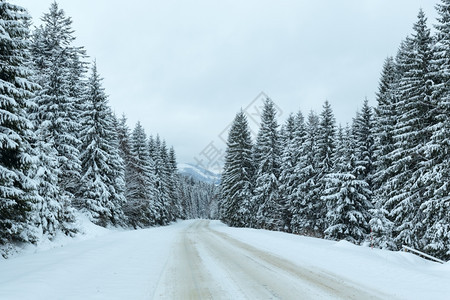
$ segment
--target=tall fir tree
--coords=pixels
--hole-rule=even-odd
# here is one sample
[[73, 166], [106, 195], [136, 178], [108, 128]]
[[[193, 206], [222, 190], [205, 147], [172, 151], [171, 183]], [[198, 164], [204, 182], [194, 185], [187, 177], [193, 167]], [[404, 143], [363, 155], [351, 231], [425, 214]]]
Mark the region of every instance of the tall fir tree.
[[431, 62], [432, 75], [435, 83], [432, 88], [432, 99], [434, 108], [432, 112], [433, 116], [432, 136], [426, 147], [427, 169], [423, 177], [427, 179], [426, 184], [430, 192], [427, 201], [422, 204], [421, 209], [424, 215], [424, 223], [426, 227], [425, 238], [425, 251], [447, 260], [450, 259], [450, 203], [449, 199], [450, 189], [450, 160], [449, 156], [450, 150], [450, 121], [449, 117], [450, 113], [450, 0], [442, 0], [436, 7], [438, 15], [438, 23], [435, 27], [436, 31], [435, 43], [433, 49], [433, 58]]
[[426, 25], [426, 19], [422, 10], [418, 15], [418, 20], [414, 25], [414, 34], [408, 39], [398, 62], [402, 72], [399, 80], [397, 109], [401, 113], [394, 129], [394, 149], [391, 154], [394, 170], [398, 170], [392, 179], [395, 185], [389, 198], [391, 208], [390, 212], [396, 224], [395, 239], [398, 245], [405, 244], [423, 250], [423, 241], [424, 229], [421, 222], [423, 218], [419, 209], [421, 203], [426, 196], [426, 187], [422, 181], [423, 168], [425, 153], [425, 146], [430, 138], [430, 129], [432, 124], [431, 107], [431, 88], [432, 82], [430, 77], [431, 71], [430, 63], [432, 56], [431, 46], [432, 42], [429, 30]]
[[280, 191], [282, 200], [284, 231], [291, 231], [291, 222], [293, 217], [292, 213], [292, 209], [293, 202], [297, 200], [294, 191], [297, 186], [301, 184], [301, 180], [299, 175], [296, 171], [296, 168], [301, 168], [302, 150], [302, 146], [305, 139], [305, 128], [303, 114], [299, 111], [296, 116], [290, 115], [286, 122], [283, 138], [283, 142], [280, 179]]
[[2, 65], [2, 71], [0, 75], [0, 197], [0, 246], [16, 241], [34, 241], [36, 237], [30, 229], [31, 212], [34, 204], [38, 201], [35, 184], [31, 177], [30, 168], [36, 161], [31, 144], [34, 137], [32, 124], [27, 116], [27, 110], [31, 104], [29, 100], [32, 95], [32, 91], [36, 86], [30, 80], [31, 71], [28, 67], [29, 55], [28, 27], [26, 25], [30, 17], [24, 8], [4, 1], [0, 1], [0, 61]]
[[161, 210], [159, 213], [161, 220], [160, 219], [161, 224], [168, 223], [170, 218], [168, 209], [170, 205], [169, 203], [168, 190], [168, 183], [167, 181], [169, 176], [166, 161], [167, 163], [167, 148], [164, 141], [163, 142], [160, 138], [158, 134], [153, 144], [151, 137], [149, 140], [149, 157], [153, 162], [155, 171], [155, 175], [156, 183], [155, 181], [156, 192], [155, 199], [159, 204]]
[[125, 194], [125, 198], [127, 199], [130, 197], [131, 189], [130, 191], [131, 182], [131, 178], [133, 171], [133, 159], [131, 151], [131, 137], [127, 123], [127, 117], [123, 114], [116, 125], [117, 136], [118, 142], [118, 146], [119, 154], [122, 159], [124, 167]]
[[221, 219], [230, 226], [241, 227], [253, 226], [252, 221], [255, 209], [252, 205], [252, 196], [254, 168], [252, 158], [252, 144], [250, 131], [248, 125], [247, 119], [242, 109], [236, 116], [231, 126], [228, 137], [226, 154], [225, 159], [225, 164], [220, 186], [221, 194]]
[[319, 181], [319, 150], [317, 141], [319, 133], [319, 118], [312, 110], [309, 114], [305, 127], [305, 135], [300, 147], [301, 155], [296, 164], [294, 170], [297, 182], [293, 191], [293, 197], [290, 209], [292, 215], [291, 226], [292, 233], [298, 233], [311, 236], [319, 236], [320, 234], [317, 225], [317, 220], [324, 217], [319, 215], [319, 211], [316, 209], [319, 205], [320, 198]]
[[128, 181], [128, 195], [127, 203], [124, 209], [131, 225], [136, 228], [149, 226], [158, 224], [160, 217], [159, 213], [161, 209], [158, 201], [154, 198], [157, 194], [155, 169], [154, 163], [149, 154], [147, 138], [144, 129], [138, 121], [133, 131], [131, 138], [131, 155], [132, 159], [131, 166], [130, 177]]
[[96, 223], [103, 226], [110, 224], [115, 225], [124, 223], [124, 215], [121, 208], [125, 204], [123, 174], [123, 167], [121, 159], [118, 153], [117, 134], [114, 129], [113, 117], [108, 106], [108, 101], [101, 83], [101, 79], [97, 71], [96, 63], [94, 62], [84, 98], [84, 104], [82, 118], [82, 128], [81, 132], [83, 152], [81, 154], [82, 170], [79, 190], [82, 208], [87, 212], [92, 220]]
[[279, 192], [279, 184], [281, 147], [275, 108], [273, 101], [268, 98], [265, 101], [261, 119], [261, 124], [254, 149], [254, 160], [256, 171], [256, 181], [254, 190], [253, 203], [257, 206], [256, 221], [257, 227], [274, 230], [280, 230], [283, 228], [282, 219], [282, 205]]
[[38, 107], [37, 122], [46, 128], [45, 130], [50, 140], [53, 140], [57, 153], [58, 167], [61, 171], [58, 177], [58, 184], [65, 202], [71, 202], [76, 192], [80, 177], [81, 163], [79, 159], [79, 150], [80, 142], [78, 138], [79, 126], [79, 115], [76, 111], [76, 100], [70, 95], [74, 82], [70, 79], [72, 63], [80, 48], [72, 46], [74, 40], [73, 31], [71, 27], [72, 22], [71, 18], [65, 16], [64, 11], [59, 8], [55, 1], [50, 7], [50, 11], [42, 17], [43, 25], [36, 30], [33, 35], [32, 52], [35, 71], [40, 74], [38, 82], [42, 87], [37, 94], [35, 100]]
[[369, 210], [371, 206], [370, 200], [371, 192], [367, 183], [364, 179], [357, 179], [361, 176], [361, 172], [364, 168], [362, 162], [358, 160], [355, 149], [357, 148], [354, 137], [354, 133], [347, 131], [346, 136], [341, 144], [344, 149], [340, 150], [344, 156], [338, 171], [327, 174], [325, 178], [326, 183], [326, 188], [323, 193], [322, 200], [327, 203], [326, 226], [324, 233], [327, 238], [339, 240], [344, 239], [357, 244], [361, 243], [366, 239], [368, 232]]
[[[318, 178], [320, 198], [316, 199], [315, 208], [316, 212], [320, 215], [325, 215], [327, 210], [326, 203], [320, 199], [326, 188], [326, 176], [334, 170], [334, 162], [333, 158], [335, 154], [335, 149], [336, 127], [335, 120], [331, 106], [328, 101], [325, 101], [321, 115], [320, 114], [319, 131], [317, 140], [318, 152], [318, 165], [319, 171]], [[316, 223], [316, 227], [321, 234], [325, 229], [324, 218], [319, 218]]]
[[168, 180], [168, 194], [170, 202], [171, 207], [170, 208], [170, 213], [172, 217], [172, 220], [181, 219], [185, 217], [183, 209], [181, 204], [181, 200], [178, 193], [177, 187], [179, 184], [180, 179], [179, 177], [177, 163], [176, 154], [174, 148], [170, 147], [168, 154], [167, 167], [169, 175]]
[[398, 88], [399, 74], [397, 66], [393, 58], [388, 56], [384, 63], [378, 90], [377, 95], [377, 105], [375, 109], [375, 132], [374, 167], [375, 169], [372, 182], [372, 188], [374, 192], [372, 200], [374, 207], [371, 211], [372, 217], [370, 223], [372, 234], [373, 244], [382, 248], [395, 249], [396, 247], [393, 238], [393, 223], [390, 218], [389, 195], [393, 188], [393, 183], [389, 180], [393, 173], [393, 160], [390, 154], [394, 149], [394, 131], [398, 118], [399, 113], [397, 109]]
[[354, 120], [354, 129], [353, 133], [355, 141], [355, 152], [356, 158], [361, 169], [359, 170], [357, 175], [358, 179], [365, 180], [368, 184], [371, 191], [374, 171], [375, 150], [374, 123], [372, 109], [369, 105], [366, 97], [363, 104], [361, 111]]

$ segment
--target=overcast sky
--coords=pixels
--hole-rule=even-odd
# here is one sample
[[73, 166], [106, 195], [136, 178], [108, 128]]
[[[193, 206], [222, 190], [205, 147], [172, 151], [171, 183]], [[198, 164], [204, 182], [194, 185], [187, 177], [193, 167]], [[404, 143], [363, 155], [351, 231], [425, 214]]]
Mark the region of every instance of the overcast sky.
[[[97, 60], [98, 69], [104, 78], [104, 84], [111, 106], [117, 114], [126, 113], [131, 129], [139, 119], [149, 134], [159, 134], [175, 147], [179, 162], [196, 162], [195, 158], [202, 159], [202, 152], [211, 142], [219, 149], [226, 148], [218, 137], [232, 120], [239, 109], [247, 107], [260, 92], [266, 92], [281, 109], [280, 123], [284, 121], [288, 114], [301, 109], [305, 116], [311, 109], [320, 112], [323, 103], [327, 98], [332, 106], [338, 123], [349, 123], [366, 96], [373, 105], [383, 62], [386, 56], [395, 54], [402, 39], [410, 34], [420, 7], [426, 12], [429, 26], [436, 23], [434, 5], [440, 0], [288, 0], [204, 1], [90, 0], [59, 0], [60, 6], [73, 21], [77, 45], [85, 47], [90, 57]], [[14, 2], [28, 9], [36, 25], [44, 12], [48, 11], [51, 0], [15, 0]]]

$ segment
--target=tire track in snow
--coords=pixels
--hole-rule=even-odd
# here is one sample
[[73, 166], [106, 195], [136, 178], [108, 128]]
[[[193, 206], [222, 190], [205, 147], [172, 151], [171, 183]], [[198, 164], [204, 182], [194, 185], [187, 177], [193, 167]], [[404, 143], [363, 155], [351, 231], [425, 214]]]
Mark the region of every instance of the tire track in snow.
[[163, 272], [161, 280], [154, 295], [154, 299], [319, 299], [377, 299], [385, 295], [371, 293], [347, 284], [344, 280], [332, 275], [298, 266], [289, 261], [244, 243], [225, 234], [211, 229], [207, 220], [199, 220], [189, 225], [185, 230], [180, 233], [167, 266]]

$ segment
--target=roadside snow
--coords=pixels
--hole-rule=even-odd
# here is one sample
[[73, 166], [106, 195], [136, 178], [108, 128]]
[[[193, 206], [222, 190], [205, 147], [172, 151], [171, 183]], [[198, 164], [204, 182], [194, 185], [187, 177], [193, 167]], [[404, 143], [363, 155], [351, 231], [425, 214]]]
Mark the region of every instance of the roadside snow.
[[410, 253], [389, 251], [354, 245], [345, 241], [335, 242], [272, 231], [237, 228], [230, 228], [217, 221], [212, 221], [211, 227], [232, 237], [303, 266], [329, 274], [334, 274], [340, 277], [348, 279], [348, 283], [354, 286], [364, 286], [368, 291], [373, 290], [382, 291], [388, 294], [404, 299], [450, 299], [450, 261], [443, 265], [425, 260]]
[[[169, 226], [133, 231], [106, 229], [94, 225], [85, 219], [81, 220], [86, 234], [75, 239], [59, 238], [54, 243], [44, 243], [36, 247], [29, 247], [19, 256], [5, 260], [0, 260], [0, 299], [151, 299], [159, 296], [156, 293], [162, 282], [164, 273], [172, 269], [167, 268], [180, 246], [179, 239], [192, 225], [195, 220], [179, 222]], [[353, 286], [380, 295], [394, 295], [401, 299], [448, 299], [450, 295], [450, 263], [443, 265], [427, 261], [408, 253], [387, 251], [356, 246], [344, 241], [336, 242], [262, 230], [230, 228], [217, 221], [210, 221], [210, 228], [305, 268], [342, 279], [347, 286]], [[220, 288], [235, 294], [227, 273], [220, 269], [216, 270], [211, 265], [212, 258], [202, 254], [205, 250], [199, 245], [200, 262], [204, 263], [214, 279], [218, 279], [224, 283]]]
[[104, 229], [84, 221], [86, 235], [70, 241], [64, 237], [52, 244], [48, 243], [25, 250], [23, 255], [5, 260], [0, 260], [0, 299], [118, 299], [150, 299], [169, 255], [176, 233], [187, 224], [179, 223], [170, 226], [132, 231], [121, 231]]

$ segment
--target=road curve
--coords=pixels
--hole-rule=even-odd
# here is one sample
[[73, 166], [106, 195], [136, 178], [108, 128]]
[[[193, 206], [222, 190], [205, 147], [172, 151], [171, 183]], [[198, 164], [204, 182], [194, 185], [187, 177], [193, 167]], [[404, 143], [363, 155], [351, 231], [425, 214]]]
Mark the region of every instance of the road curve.
[[153, 297], [155, 299], [379, 299], [380, 296], [346, 284], [344, 280], [331, 275], [301, 267], [289, 261], [237, 240], [210, 228], [208, 220], [197, 220], [184, 230], [180, 232], [169, 259], [161, 275]]

